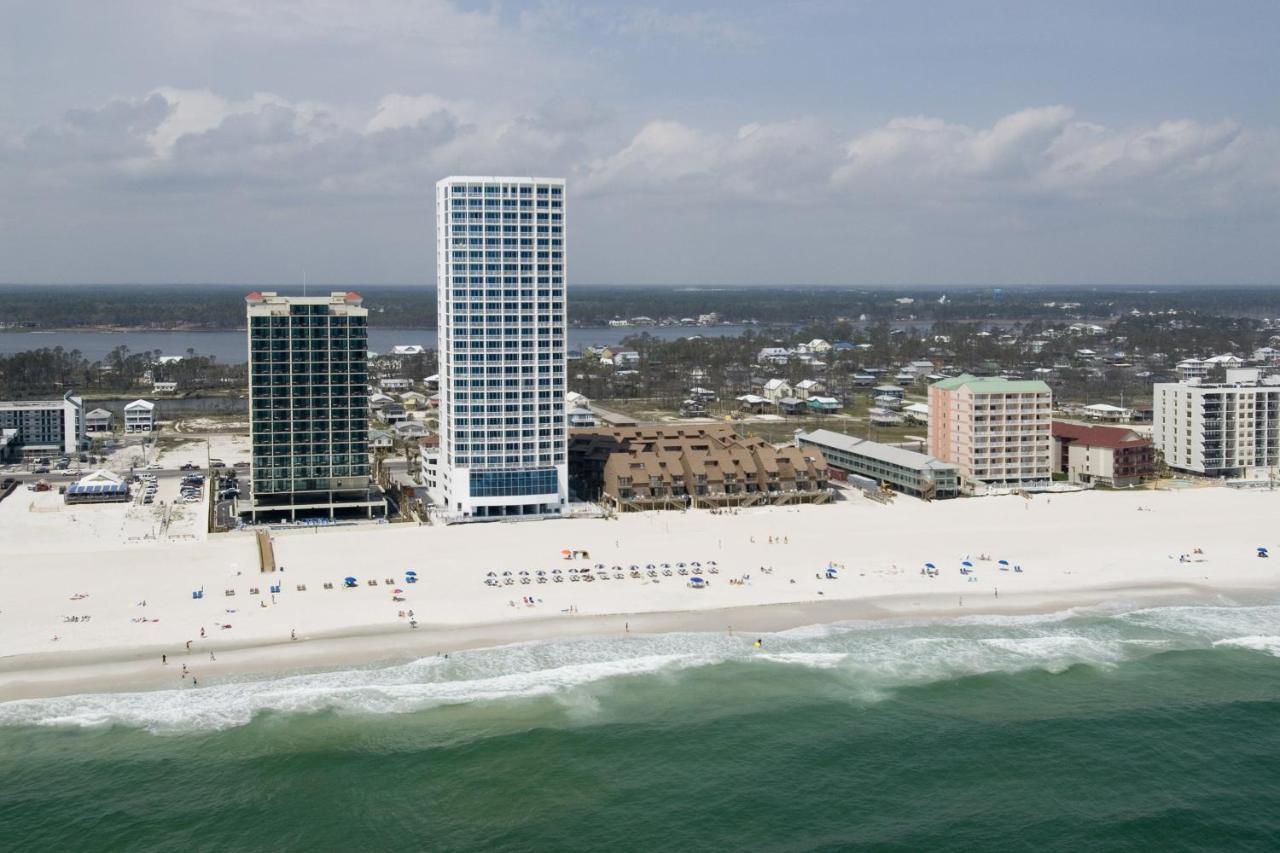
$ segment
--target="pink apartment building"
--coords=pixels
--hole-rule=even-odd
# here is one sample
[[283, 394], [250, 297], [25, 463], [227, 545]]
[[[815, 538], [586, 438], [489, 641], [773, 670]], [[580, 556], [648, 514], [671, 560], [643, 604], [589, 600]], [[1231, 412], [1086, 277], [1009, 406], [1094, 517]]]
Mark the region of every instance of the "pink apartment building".
[[957, 465], [962, 479], [978, 480], [994, 486], [1017, 487], [1044, 485], [1052, 480], [1052, 392], [1047, 384], [1038, 380], [1014, 380], [965, 374], [935, 383], [929, 387], [928, 453], [939, 459]]

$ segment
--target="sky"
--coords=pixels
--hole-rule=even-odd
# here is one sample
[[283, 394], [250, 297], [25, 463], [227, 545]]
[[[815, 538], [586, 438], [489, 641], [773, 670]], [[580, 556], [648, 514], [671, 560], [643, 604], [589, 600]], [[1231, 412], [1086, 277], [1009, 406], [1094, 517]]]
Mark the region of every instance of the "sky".
[[459, 0], [112, 0], [0, 0], [0, 281], [30, 283], [335, 283], [432, 283], [434, 279], [434, 183], [451, 174], [504, 174], [566, 177], [569, 282], [588, 284], [1275, 284], [1280, 278], [1280, 51], [1280, 4], [1267, 0], [1040, 2], [1033, 0], [793, 0], [789, 2], [463, 2]]

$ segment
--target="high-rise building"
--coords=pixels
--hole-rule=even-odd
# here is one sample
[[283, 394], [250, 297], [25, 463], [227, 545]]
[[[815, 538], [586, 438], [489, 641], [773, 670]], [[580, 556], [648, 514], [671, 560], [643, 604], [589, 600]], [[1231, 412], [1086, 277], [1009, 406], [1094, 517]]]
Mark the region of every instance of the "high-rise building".
[[247, 301], [252, 458], [250, 502], [244, 513], [256, 521], [383, 514], [386, 501], [371, 481], [367, 395], [368, 377], [367, 311], [357, 293], [335, 292], [326, 297], [286, 297], [268, 292], [249, 294]]
[[561, 514], [568, 500], [565, 412], [566, 332], [565, 186], [563, 179], [523, 177], [448, 177], [437, 184], [437, 273], [439, 330], [441, 451], [434, 499], [448, 522]]
[[1153, 386], [1153, 442], [1170, 468], [1212, 477], [1269, 477], [1280, 465], [1280, 388], [1272, 378], [1262, 379], [1257, 369], [1227, 369], [1224, 383], [1158, 383]]
[[928, 452], [939, 459], [958, 466], [961, 477], [979, 481], [995, 487], [1021, 487], [1047, 485], [1052, 480], [1052, 392], [1047, 384], [1038, 380], [1011, 380], [995, 377], [979, 377], [966, 374], [931, 384], [928, 393], [929, 414]]

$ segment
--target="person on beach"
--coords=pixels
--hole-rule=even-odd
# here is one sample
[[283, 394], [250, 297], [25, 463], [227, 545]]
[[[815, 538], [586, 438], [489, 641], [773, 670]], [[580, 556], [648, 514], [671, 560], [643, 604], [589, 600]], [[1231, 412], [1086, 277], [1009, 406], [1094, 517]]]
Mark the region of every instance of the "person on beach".
[[205, 631], [204, 627], [201, 627], [200, 632], [200, 636], [201, 638], [205, 638]]
[[187, 640], [185, 646], [186, 644], [186, 649], [189, 651], [191, 647], [192, 642], [191, 640]]
[[291, 629], [291, 640], [296, 640], [296, 629]]
[[167, 655], [162, 653], [162, 665], [167, 665]]
[[216, 661], [216, 658], [213, 651], [210, 651], [209, 658], [211, 662]]
[[199, 680], [194, 677], [193, 678], [193, 687], [198, 687], [198, 681]]

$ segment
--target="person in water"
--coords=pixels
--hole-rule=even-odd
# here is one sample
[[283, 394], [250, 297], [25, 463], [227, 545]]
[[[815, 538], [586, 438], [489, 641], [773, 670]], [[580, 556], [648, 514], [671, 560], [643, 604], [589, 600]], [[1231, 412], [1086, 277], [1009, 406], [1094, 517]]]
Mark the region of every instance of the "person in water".
[[754, 643], [754, 647], [758, 648], [762, 648], [762, 641], [761, 639], [757, 639]]

